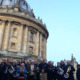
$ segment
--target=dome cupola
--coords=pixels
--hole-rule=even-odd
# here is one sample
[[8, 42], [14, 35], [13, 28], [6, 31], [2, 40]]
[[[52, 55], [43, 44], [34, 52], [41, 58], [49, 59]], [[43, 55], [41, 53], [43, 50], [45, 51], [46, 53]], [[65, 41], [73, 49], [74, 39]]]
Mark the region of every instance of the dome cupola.
[[22, 9], [23, 9], [28, 12], [31, 12], [31, 9], [28, 3], [24, 0], [0, 0], [0, 6], [12, 6], [12, 7], [16, 6], [21, 8]]

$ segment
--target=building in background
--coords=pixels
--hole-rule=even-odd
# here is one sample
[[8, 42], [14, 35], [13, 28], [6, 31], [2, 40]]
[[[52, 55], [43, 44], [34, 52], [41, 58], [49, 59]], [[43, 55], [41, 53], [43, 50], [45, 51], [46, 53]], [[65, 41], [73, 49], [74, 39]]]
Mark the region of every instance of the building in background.
[[75, 69], [74, 75], [74, 79], [77, 80], [76, 76], [77, 66], [78, 64], [75, 58], [74, 57], [72, 53], [71, 64], [71, 66], [72, 64]]
[[42, 58], [46, 58], [46, 51], [47, 47], [46, 49], [47, 39], [49, 34], [45, 24], [43, 24], [42, 20], [40, 18], [36, 19], [32, 9], [30, 7], [28, 3], [24, 0], [0, 0], [0, 59], [3, 58], [7, 58], [11, 60], [16, 59], [21, 59], [23, 58], [28, 59], [32, 59], [37, 60], [37, 59], [41, 60]]

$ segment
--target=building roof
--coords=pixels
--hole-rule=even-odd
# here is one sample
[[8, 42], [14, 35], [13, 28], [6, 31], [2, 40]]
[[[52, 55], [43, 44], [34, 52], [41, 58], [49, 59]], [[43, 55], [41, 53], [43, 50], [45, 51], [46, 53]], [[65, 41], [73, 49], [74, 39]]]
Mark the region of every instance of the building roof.
[[0, 6], [15, 6], [16, 5], [25, 10], [29, 12], [31, 12], [31, 9], [29, 5], [26, 0], [0, 0]]

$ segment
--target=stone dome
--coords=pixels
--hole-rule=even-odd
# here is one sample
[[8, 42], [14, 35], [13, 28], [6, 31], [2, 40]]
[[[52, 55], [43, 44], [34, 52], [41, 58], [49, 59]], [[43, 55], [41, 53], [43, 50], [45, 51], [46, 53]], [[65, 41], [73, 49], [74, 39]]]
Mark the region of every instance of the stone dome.
[[0, 0], [0, 6], [12, 6], [12, 7], [16, 5], [17, 6], [25, 10], [26, 11], [31, 12], [31, 9], [29, 5], [26, 0]]

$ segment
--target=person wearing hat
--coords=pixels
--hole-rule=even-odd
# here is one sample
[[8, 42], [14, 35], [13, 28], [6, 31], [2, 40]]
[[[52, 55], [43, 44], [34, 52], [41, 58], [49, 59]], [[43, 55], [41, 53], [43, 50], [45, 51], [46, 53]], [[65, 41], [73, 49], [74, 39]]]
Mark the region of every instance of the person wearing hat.
[[21, 59], [21, 63], [24, 63], [26, 68], [27, 68], [27, 64], [25, 63], [25, 59]]
[[76, 72], [77, 80], [80, 80], [80, 64], [78, 64], [77, 69], [77, 74]]
[[27, 70], [24, 63], [21, 63], [21, 65], [17, 70], [18, 75], [17, 73], [18, 80], [25, 79], [23, 80], [27, 80]]
[[36, 78], [36, 68], [35, 61], [33, 60], [31, 60], [30, 69], [30, 80], [35, 80]]
[[65, 73], [68, 73], [69, 74], [68, 78], [65, 78], [65, 80], [74, 80], [73, 72], [75, 71], [74, 67], [71, 65], [70, 60], [67, 60], [67, 64], [65, 68]]
[[17, 60], [13, 60], [13, 65], [12, 66], [14, 70], [13, 74], [12, 78], [13, 76], [12, 80], [17, 80], [17, 70], [19, 66], [16, 64], [18, 63]]

